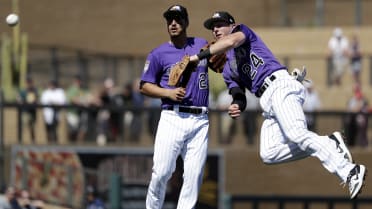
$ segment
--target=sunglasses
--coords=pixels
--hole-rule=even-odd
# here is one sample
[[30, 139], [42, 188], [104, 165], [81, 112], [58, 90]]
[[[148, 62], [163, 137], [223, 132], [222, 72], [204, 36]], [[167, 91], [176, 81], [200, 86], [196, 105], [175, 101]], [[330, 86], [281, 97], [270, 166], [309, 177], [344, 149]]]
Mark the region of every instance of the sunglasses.
[[185, 19], [179, 15], [171, 15], [173, 16], [168, 16], [166, 19], [167, 23], [170, 24], [174, 19], [177, 23], [181, 23], [182, 19], [183, 20]]

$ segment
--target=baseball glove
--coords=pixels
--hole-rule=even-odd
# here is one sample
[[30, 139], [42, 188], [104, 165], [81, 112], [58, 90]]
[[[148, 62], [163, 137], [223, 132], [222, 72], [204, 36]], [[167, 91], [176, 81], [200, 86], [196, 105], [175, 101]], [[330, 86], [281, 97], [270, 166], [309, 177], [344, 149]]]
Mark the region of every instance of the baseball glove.
[[303, 66], [302, 70], [298, 69], [299, 68], [294, 68], [292, 72], [291, 73], [292, 77], [293, 77], [298, 81], [302, 83], [304, 81], [309, 82], [309, 80], [305, 79], [307, 73], [306, 68], [307, 67]]
[[[193, 66], [190, 62], [190, 57], [189, 55], [185, 55], [180, 62], [177, 63], [171, 68], [169, 76], [168, 85], [171, 86], [179, 86], [186, 87], [186, 85], [189, 79], [191, 74], [191, 70], [193, 70]], [[182, 80], [181, 82], [181, 78], [182, 76]]]
[[[217, 73], [222, 73], [225, 64], [227, 60], [226, 53], [220, 53], [222, 54], [218, 54], [212, 55], [212, 56], [208, 58], [207, 62], [208, 68]], [[205, 46], [200, 50], [203, 51], [210, 47], [211, 45], [215, 43], [215, 41], [211, 41], [213, 42], [210, 42]]]

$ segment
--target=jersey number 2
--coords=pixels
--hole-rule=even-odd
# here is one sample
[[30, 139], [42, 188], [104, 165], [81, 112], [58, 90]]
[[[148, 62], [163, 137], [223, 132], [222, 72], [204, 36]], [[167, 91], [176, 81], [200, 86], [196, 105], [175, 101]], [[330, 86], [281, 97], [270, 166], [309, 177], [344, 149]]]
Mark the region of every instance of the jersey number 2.
[[200, 73], [199, 76], [199, 88], [202, 89], [207, 89], [208, 87], [207, 74], [205, 73]]

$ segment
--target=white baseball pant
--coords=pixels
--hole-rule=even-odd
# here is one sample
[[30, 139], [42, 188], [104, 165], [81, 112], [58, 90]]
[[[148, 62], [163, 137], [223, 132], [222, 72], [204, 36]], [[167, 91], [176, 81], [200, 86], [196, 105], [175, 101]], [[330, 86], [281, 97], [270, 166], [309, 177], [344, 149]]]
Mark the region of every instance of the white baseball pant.
[[305, 89], [303, 85], [288, 74], [287, 70], [281, 70], [273, 73], [277, 77], [265, 91], [260, 99], [260, 104], [264, 111], [263, 115], [265, 119], [262, 125], [260, 145], [260, 155], [264, 163], [271, 164], [281, 163], [298, 160], [310, 156], [317, 157], [328, 171], [335, 174], [345, 183], [349, 172], [355, 165], [347, 161], [342, 154], [338, 152], [334, 141], [327, 136], [320, 136], [315, 133], [308, 130], [304, 112], [302, 108], [305, 96]]
[[208, 133], [209, 125], [208, 114], [202, 114], [198, 115], [187, 113], [181, 113], [170, 110], [163, 110], [161, 116], [158, 127], [155, 141], [154, 150], [152, 175], [148, 190], [146, 201], [146, 209], [161, 209], [165, 198], [167, 183], [175, 170], [177, 157], [181, 154], [184, 162], [183, 184], [180, 193], [177, 209], [192, 209], [196, 203], [198, 195], [202, 182], [204, 167], [207, 155], [208, 141]]

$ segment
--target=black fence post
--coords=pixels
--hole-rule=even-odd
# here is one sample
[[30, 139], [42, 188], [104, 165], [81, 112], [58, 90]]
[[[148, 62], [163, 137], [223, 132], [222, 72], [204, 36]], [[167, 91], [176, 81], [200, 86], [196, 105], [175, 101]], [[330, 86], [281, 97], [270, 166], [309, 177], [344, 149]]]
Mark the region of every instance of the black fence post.
[[121, 207], [121, 193], [122, 185], [121, 176], [115, 173], [112, 173], [110, 177], [110, 185], [109, 196], [110, 208], [113, 209], [120, 209]]
[[85, 57], [83, 52], [79, 51], [78, 50], [77, 55], [78, 59], [79, 73], [80, 74], [83, 81], [84, 81], [83, 84], [86, 88], [87, 86], [88, 88], [90, 80], [89, 79], [89, 72], [88, 59]]
[[60, 65], [58, 57], [58, 49], [54, 47], [52, 48], [51, 49], [51, 56], [52, 72], [52, 79], [58, 82], [59, 84], [58, 80], [59, 82], [59, 77]]

